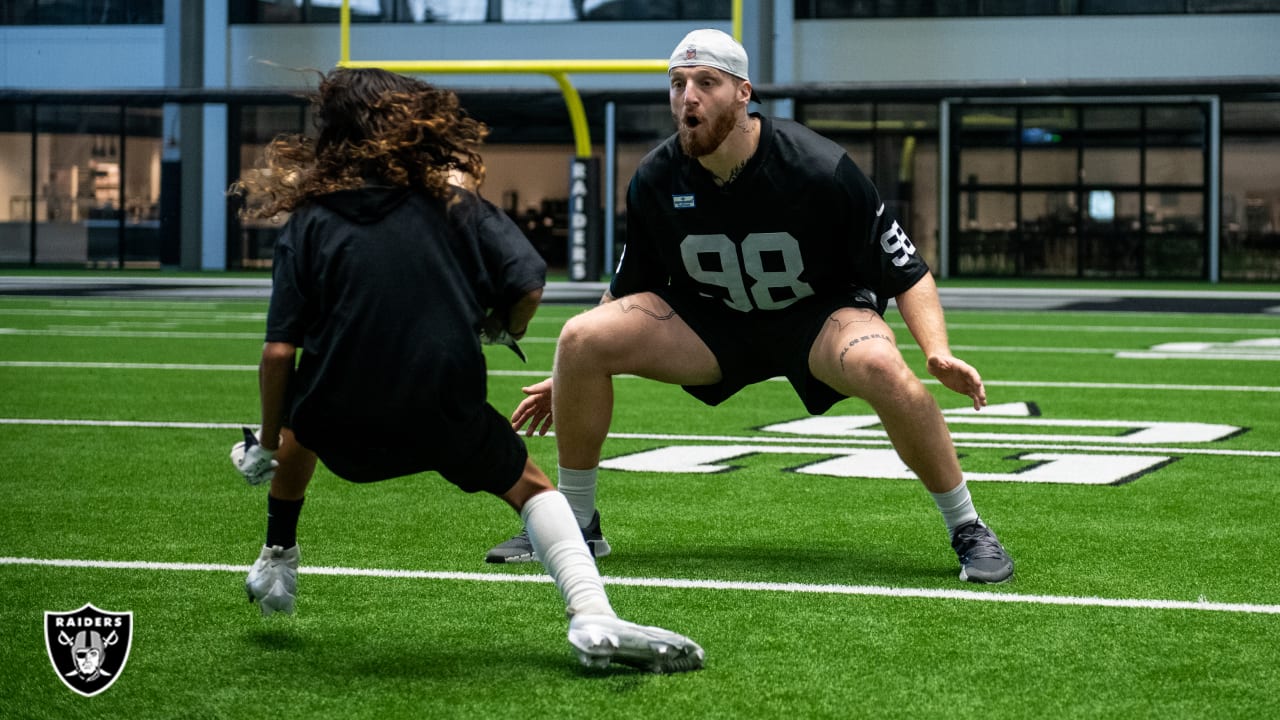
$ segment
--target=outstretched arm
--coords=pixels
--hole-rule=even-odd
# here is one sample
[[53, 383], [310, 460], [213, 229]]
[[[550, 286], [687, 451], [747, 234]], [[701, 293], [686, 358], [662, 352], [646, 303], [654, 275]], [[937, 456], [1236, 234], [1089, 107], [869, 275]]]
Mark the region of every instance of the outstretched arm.
[[[524, 430], [526, 435], [530, 437], [536, 434], [545, 436], [553, 424], [552, 407], [552, 379], [549, 378], [534, 385], [523, 387], [522, 391], [526, 396], [514, 411], [511, 420], [513, 428], [517, 431]], [[614, 301], [614, 297], [606, 289], [600, 301], [601, 305]], [[516, 327], [513, 320], [512, 327]]]
[[988, 404], [982, 379], [976, 369], [951, 354], [944, 317], [935, 282], [930, 274], [925, 274], [914, 286], [894, 298], [908, 328], [926, 356], [928, 372], [939, 380], [943, 385], [956, 392], [971, 397], [975, 411]]

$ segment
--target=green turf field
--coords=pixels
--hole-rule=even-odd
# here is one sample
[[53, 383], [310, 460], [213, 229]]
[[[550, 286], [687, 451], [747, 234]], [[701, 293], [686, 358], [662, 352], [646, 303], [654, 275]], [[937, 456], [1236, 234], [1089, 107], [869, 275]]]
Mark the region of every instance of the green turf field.
[[[618, 404], [598, 496], [613, 554], [599, 562], [620, 615], [688, 633], [707, 649], [705, 671], [670, 677], [579, 668], [566, 641], [561, 599], [537, 566], [486, 566], [483, 552], [519, 529], [515, 516], [496, 498], [466, 496], [432, 474], [358, 487], [319, 472], [299, 526], [303, 563], [296, 617], [262, 619], [244, 597], [243, 578], [264, 537], [265, 488], [247, 488], [226, 459], [240, 425], [257, 422], [256, 372], [265, 303], [0, 297], [0, 630], [6, 663], [0, 673], [0, 718], [863, 718], [1262, 718], [1280, 715], [1280, 315], [950, 311], [953, 349], [983, 372], [992, 406], [975, 416], [964, 399], [929, 383], [949, 417], [978, 508], [1017, 560], [1016, 579], [996, 588], [961, 583], [941, 519], [919, 482], [904, 477], [866, 405], [846, 400], [821, 419], [809, 419], [785, 382], [762, 383], [712, 410], [678, 389], [630, 377], [616, 380]], [[74, 694], [57, 678], [44, 643], [44, 613], [73, 611], [85, 604], [134, 615], [129, 662], [111, 688], [91, 699]], [[527, 366], [503, 348], [489, 348], [491, 403], [508, 413], [520, 399], [520, 387], [548, 375], [558, 328], [578, 307], [548, 306], [525, 339]], [[923, 377], [923, 362], [895, 312], [889, 315], [908, 360]], [[540, 465], [555, 467], [553, 438], [528, 441]]]

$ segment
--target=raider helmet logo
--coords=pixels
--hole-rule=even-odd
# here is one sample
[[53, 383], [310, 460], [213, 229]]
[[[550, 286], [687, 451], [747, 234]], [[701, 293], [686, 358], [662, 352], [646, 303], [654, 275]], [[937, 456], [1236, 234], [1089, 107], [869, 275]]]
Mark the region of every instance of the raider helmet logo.
[[56, 674], [68, 688], [88, 698], [106, 690], [117, 680], [127, 661], [131, 645], [133, 625], [131, 612], [119, 613], [101, 610], [89, 603], [70, 613], [46, 611], [44, 627], [47, 652]]

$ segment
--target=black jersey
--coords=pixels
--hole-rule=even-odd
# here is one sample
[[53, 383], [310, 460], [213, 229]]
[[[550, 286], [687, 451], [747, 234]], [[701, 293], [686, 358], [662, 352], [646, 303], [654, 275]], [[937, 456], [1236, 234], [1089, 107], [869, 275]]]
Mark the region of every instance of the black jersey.
[[488, 308], [505, 310], [521, 296], [544, 285], [546, 265], [520, 231], [499, 209], [469, 193], [459, 190], [450, 204], [402, 188], [371, 187], [322, 196], [293, 212], [276, 245], [266, 340], [291, 343], [303, 348], [291, 392], [290, 423], [303, 439], [300, 425], [334, 422], [423, 428], [474, 411], [485, 402], [485, 363], [477, 332]]
[[870, 298], [882, 313], [890, 298], [910, 288], [929, 270], [898, 222], [886, 211], [874, 187], [839, 145], [795, 122], [756, 115], [762, 123], [758, 149], [737, 178], [722, 188], [716, 184], [711, 173], [682, 151], [675, 135], [646, 156], [629, 185], [627, 204], [627, 242], [610, 287], [613, 297], [670, 285], [713, 300], [716, 304], [745, 313], [782, 309], [805, 297], [841, 295]]

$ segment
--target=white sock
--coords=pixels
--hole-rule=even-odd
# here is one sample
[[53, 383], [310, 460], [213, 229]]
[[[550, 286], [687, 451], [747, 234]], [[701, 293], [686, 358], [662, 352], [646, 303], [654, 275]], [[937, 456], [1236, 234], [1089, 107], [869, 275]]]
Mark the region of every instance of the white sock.
[[953, 532], [958, 527], [964, 524], [978, 519], [979, 517], [973, 504], [966, 482], [962, 480], [957, 487], [944, 493], [931, 493], [934, 500], [943, 517], [949, 532]]
[[597, 477], [597, 468], [581, 470], [558, 467], [557, 489], [568, 501], [580, 528], [586, 528], [590, 523], [595, 511], [595, 504]]
[[576, 614], [600, 614], [616, 617], [608, 599], [596, 565], [564, 496], [554, 490], [537, 494], [525, 503], [521, 515], [535, 552], [563, 596], [570, 617]]

